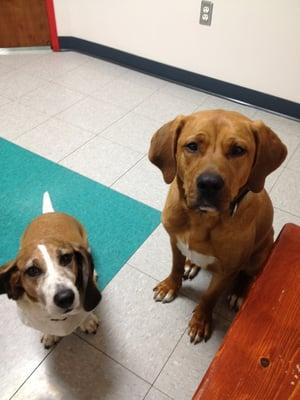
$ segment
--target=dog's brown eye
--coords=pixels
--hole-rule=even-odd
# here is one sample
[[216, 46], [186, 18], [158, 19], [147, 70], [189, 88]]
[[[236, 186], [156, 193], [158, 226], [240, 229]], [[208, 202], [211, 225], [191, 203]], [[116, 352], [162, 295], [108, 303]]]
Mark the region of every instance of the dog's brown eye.
[[229, 152], [229, 155], [232, 157], [238, 157], [244, 155], [246, 153], [246, 149], [243, 148], [243, 147], [236, 145], [234, 146], [232, 146]]
[[33, 266], [29, 267], [26, 271], [26, 274], [31, 277], [36, 277], [42, 274], [42, 270], [39, 268], [35, 266]]
[[73, 254], [71, 253], [66, 253], [68, 254], [64, 254], [60, 256], [59, 261], [62, 266], [66, 266], [70, 264], [72, 260], [73, 256]]
[[196, 152], [198, 149], [198, 144], [195, 142], [190, 142], [192, 143], [188, 143], [186, 146], [187, 150], [192, 153]]

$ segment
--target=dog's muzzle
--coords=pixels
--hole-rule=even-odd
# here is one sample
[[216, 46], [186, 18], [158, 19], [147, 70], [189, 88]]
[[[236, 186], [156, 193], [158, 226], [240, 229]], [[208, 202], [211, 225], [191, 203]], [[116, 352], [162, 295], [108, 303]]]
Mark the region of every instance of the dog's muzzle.
[[198, 205], [199, 209], [205, 211], [218, 209], [218, 205], [220, 200], [220, 196], [223, 188], [224, 188], [224, 181], [222, 177], [218, 174], [210, 172], [205, 172], [198, 176], [196, 183], [198, 191], [199, 196], [198, 197]]

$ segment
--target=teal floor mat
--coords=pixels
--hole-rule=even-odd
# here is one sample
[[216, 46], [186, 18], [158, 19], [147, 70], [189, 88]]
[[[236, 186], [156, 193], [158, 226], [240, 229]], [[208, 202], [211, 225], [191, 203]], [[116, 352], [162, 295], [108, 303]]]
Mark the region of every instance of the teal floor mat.
[[160, 221], [160, 213], [156, 210], [65, 168], [0, 138], [0, 185], [1, 189], [0, 198], [0, 260], [1, 264], [15, 257], [19, 244], [20, 238], [26, 226], [37, 216], [41, 213], [43, 192], [49, 191], [55, 210], [67, 213], [78, 219], [86, 228], [99, 277], [100, 287], [103, 289], [138, 248], [158, 225]]

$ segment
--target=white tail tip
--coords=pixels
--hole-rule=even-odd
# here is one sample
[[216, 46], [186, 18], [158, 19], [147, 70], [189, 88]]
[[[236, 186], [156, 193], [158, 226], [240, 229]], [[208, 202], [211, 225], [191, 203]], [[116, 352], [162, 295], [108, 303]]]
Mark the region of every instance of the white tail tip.
[[43, 214], [46, 213], [54, 212], [54, 211], [50, 196], [48, 192], [45, 192], [43, 195], [43, 207], [42, 205]]

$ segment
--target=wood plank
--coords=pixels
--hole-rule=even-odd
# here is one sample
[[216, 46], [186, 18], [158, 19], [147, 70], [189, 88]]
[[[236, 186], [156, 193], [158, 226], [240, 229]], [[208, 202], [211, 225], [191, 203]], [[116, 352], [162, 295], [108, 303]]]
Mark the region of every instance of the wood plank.
[[292, 224], [286, 224], [277, 240], [261, 274], [254, 283], [245, 302], [228, 332], [221, 347], [211, 364], [194, 395], [193, 400], [249, 400], [275, 400], [300, 399], [300, 282], [300, 227]]
[[8, 48], [9, 47], [35, 46], [50, 45], [50, 37], [46, 4], [45, 0], [0, 0], [0, 47]]

